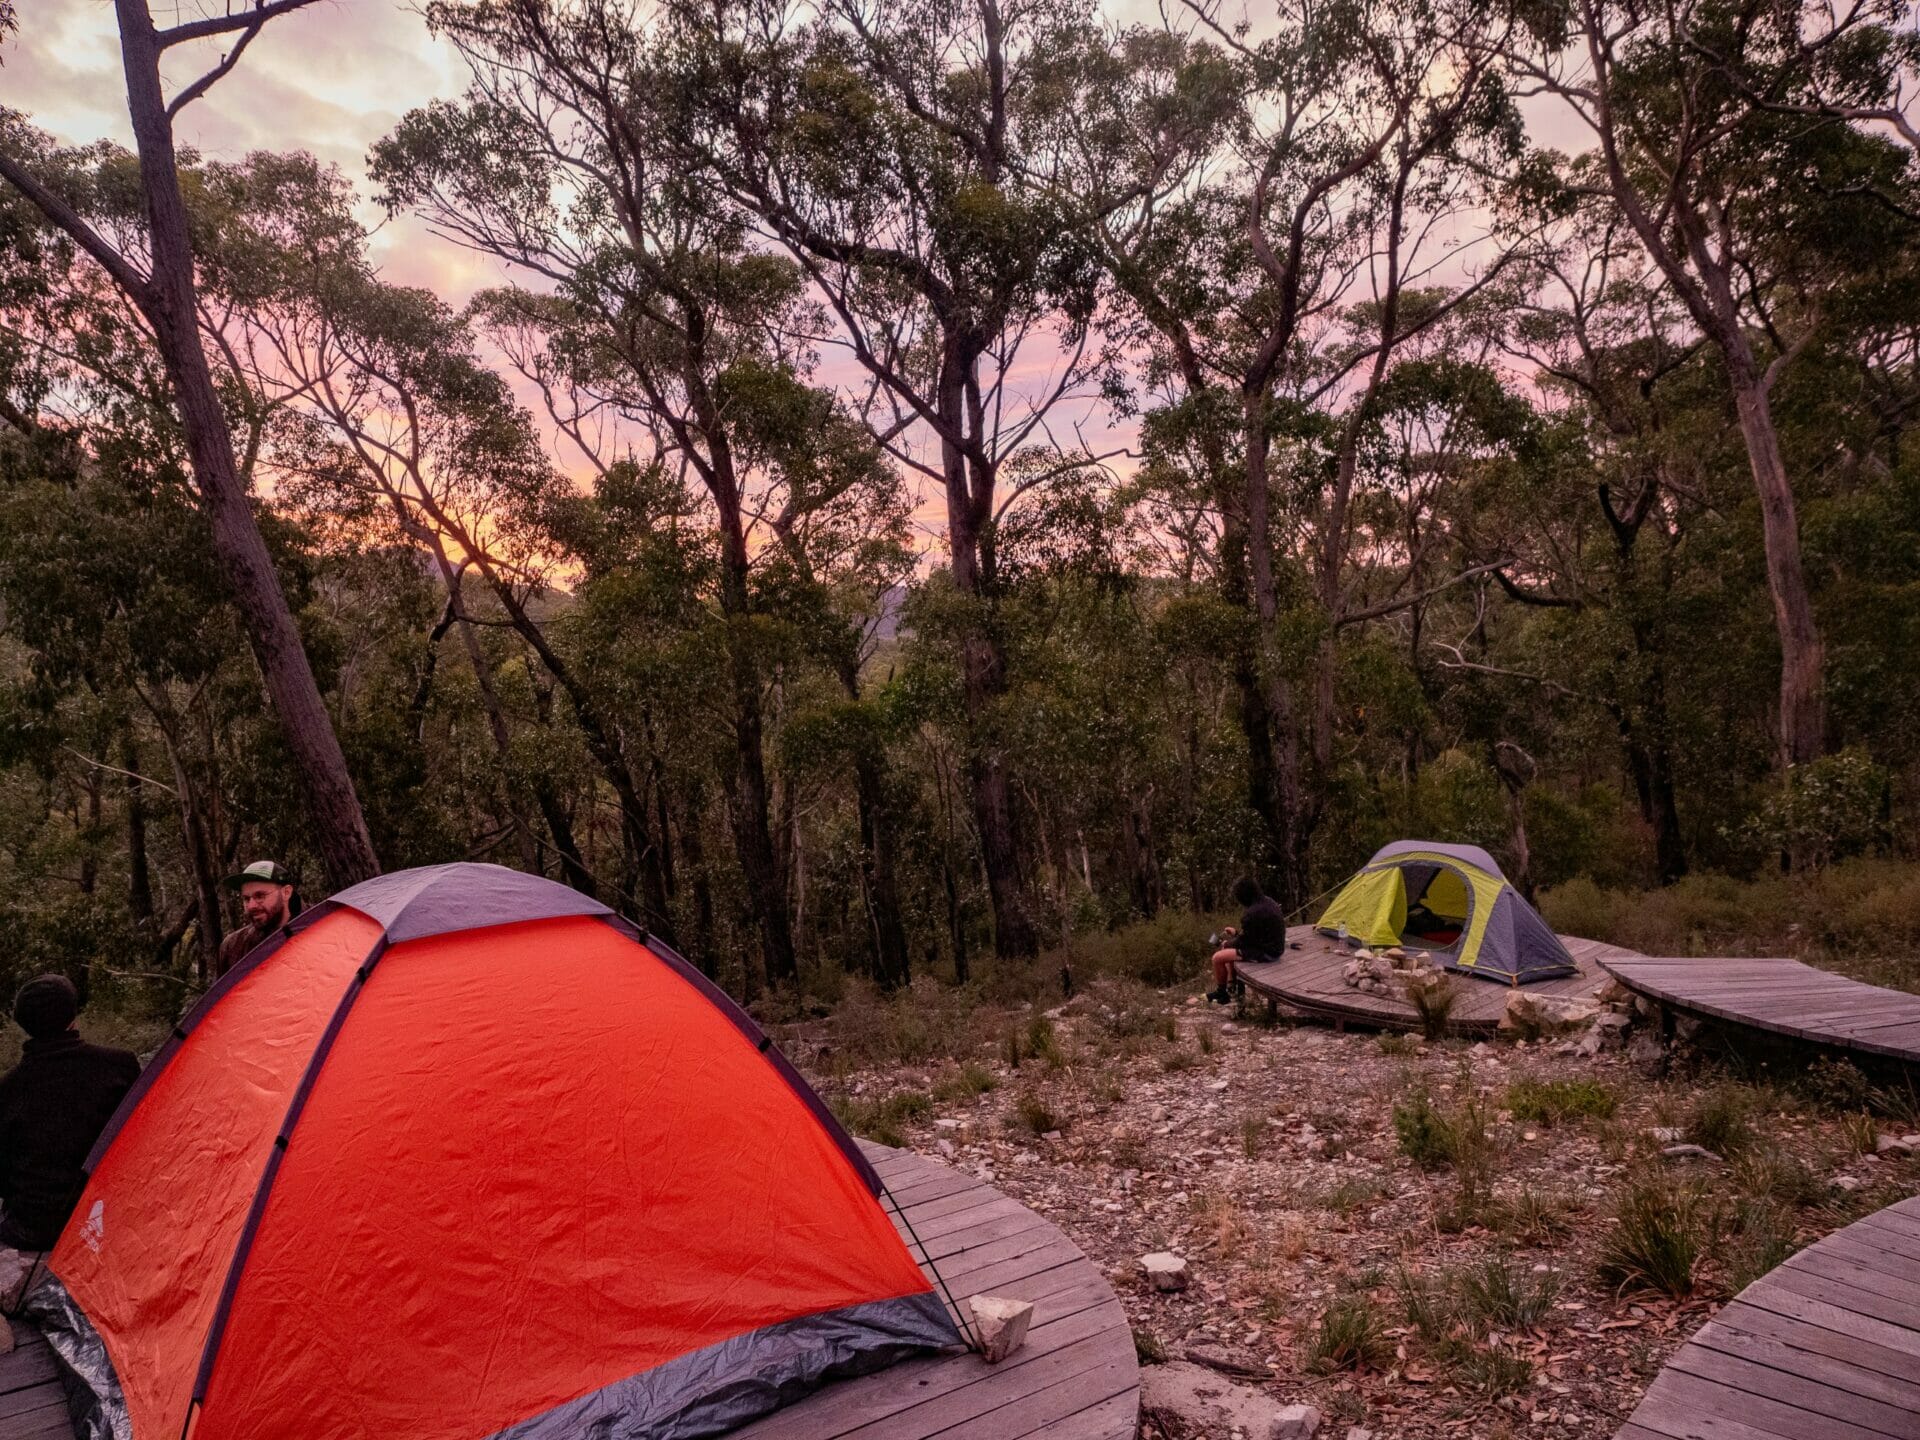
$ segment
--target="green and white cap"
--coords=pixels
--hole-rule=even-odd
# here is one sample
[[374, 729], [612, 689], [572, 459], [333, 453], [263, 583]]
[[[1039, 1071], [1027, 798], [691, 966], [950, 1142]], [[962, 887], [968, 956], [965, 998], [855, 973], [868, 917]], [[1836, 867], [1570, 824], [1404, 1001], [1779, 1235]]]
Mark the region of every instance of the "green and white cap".
[[278, 862], [270, 860], [258, 860], [249, 864], [236, 874], [226, 877], [225, 884], [230, 888], [237, 889], [249, 882], [260, 882], [277, 885], [289, 885], [294, 883], [291, 874]]

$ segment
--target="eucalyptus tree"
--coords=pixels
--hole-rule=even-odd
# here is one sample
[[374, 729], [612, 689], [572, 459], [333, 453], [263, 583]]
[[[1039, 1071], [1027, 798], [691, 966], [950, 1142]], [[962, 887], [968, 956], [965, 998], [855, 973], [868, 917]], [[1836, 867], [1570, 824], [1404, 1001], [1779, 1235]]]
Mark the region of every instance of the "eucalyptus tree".
[[[1783, 768], [1813, 760], [1825, 749], [1824, 649], [1802, 554], [1798, 496], [1781, 444], [1774, 399], [1782, 378], [1816, 340], [1850, 281], [1894, 260], [1914, 242], [1912, 155], [1826, 109], [1831, 56], [1897, 53], [1902, 6], [1891, 1], [1850, 6], [1835, 32], [1813, 49], [1805, 41], [1822, 28], [1823, 7], [1806, 0], [1780, 6], [1751, 0], [1697, 0], [1655, 9], [1603, 0], [1575, 0], [1539, 14], [1512, 59], [1520, 83], [1554, 99], [1591, 137], [1591, 149], [1566, 164], [1571, 188], [1610, 201], [1724, 369], [1759, 505], [1779, 651], [1778, 761]], [[1869, 111], [1898, 102], [1899, 68], [1875, 62], [1849, 68], [1843, 108]]]
[[1021, 862], [1021, 815], [999, 725], [1008, 677], [996, 532], [1026, 487], [1008, 468], [1039, 446], [1053, 457], [1024, 471], [1029, 482], [1050, 468], [1099, 464], [1091, 446], [1058, 435], [1112, 371], [1094, 322], [1103, 288], [1085, 232], [1107, 195], [1073, 193], [1061, 133], [1078, 103], [1082, 56], [1106, 44], [1092, 7], [1070, 0], [962, 5], [832, 0], [805, 14], [771, 0], [679, 8], [674, 32], [682, 162], [714, 179], [793, 258], [832, 311], [832, 342], [850, 352], [861, 377], [846, 388], [877, 442], [907, 471], [931, 481], [944, 501], [945, 580], [956, 592], [968, 786], [1001, 956], [1031, 955], [1040, 943], [1029, 884]]
[[685, 465], [705, 489], [720, 538], [719, 605], [727, 624], [733, 760], [722, 775], [766, 976], [780, 982], [797, 973], [783, 873], [770, 826], [762, 674], [754, 656], [750, 542], [753, 462], [737, 439], [734, 406], [753, 403], [751, 376], [797, 371], [806, 365], [803, 280], [794, 267], [751, 246], [741, 215], [695, 184], [664, 143], [660, 70], [649, 20], [618, 0], [557, 4], [542, 0], [449, 0], [428, 7], [430, 24], [462, 53], [473, 76], [465, 97], [411, 112], [375, 150], [373, 173], [391, 207], [412, 206], [441, 234], [505, 260], [564, 304], [565, 342], [642, 434], [657, 437], [665, 464]]
[[[313, 0], [259, 0], [244, 10], [157, 27], [147, 0], [116, 0], [123, 73], [138, 158], [139, 202], [143, 223], [127, 243], [118, 243], [84, 214], [84, 201], [13, 116], [0, 117], [0, 179], [20, 194], [111, 279], [137, 310], [164, 365], [212, 544], [235, 596], [256, 661], [289, 746], [328, 873], [336, 885], [347, 885], [377, 873], [378, 863], [351, 777], [253, 507], [203, 336], [195, 244], [173, 131], [178, 115], [234, 69], [248, 45], [273, 18], [306, 6]], [[231, 42], [223, 58], [168, 97], [161, 71], [168, 53], [219, 39]]]
[[[1249, 756], [1249, 798], [1262, 819], [1277, 892], [1296, 905], [1309, 894], [1308, 848], [1333, 756], [1336, 635], [1375, 612], [1349, 610], [1344, 576], [1353, 544], [1351, 509], [1362, 443], [1397, 350], [1468, 303], [1500, 270], [1506, 250], [1487, 240], [1479, 262], [1463, 262], [1458, 232], [1522, 149], [1519, 121], [1501, 86], [1496, 57], [1506, 24], [1499, 9], [1444, 0], [1404, 0], [1394, 4], [1285, 5], [1257, 33], [1207, 3], [1188, 6], [1187, 30], [1211, 42], [1208, 70], [1224, 66], [1235, 101], [1220, 152], [1181, 189], [1111, 213], [1104, 231], [1105, 255], [1153, 352], [1150, 372], [1169, 385], [1188, 418], [1177, 427], [1217, 480], [1224, 594], [1249, 608], [1249, 647], [1239, 666]], [[1304, 700], [1288, 640], [1304, 607], [1312, 609], [1312, 684]]]

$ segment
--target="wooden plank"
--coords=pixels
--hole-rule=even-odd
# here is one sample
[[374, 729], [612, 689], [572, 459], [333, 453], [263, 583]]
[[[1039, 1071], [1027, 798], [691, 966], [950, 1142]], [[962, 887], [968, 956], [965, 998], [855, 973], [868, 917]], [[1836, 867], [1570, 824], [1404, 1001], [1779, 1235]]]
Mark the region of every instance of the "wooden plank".
[[1751, 1337], [1756, 1340], [1785, 1344], [1807, 1356], [1809, 1365], [1824, 1360], [1839, 1361], [1868, 1377], [1875, 1375], [1906, 1381], [1920, 1374], [1914, 1355], [1861, 1338], [1831, 1330], [1808, 1318], [1785, 1316], [1738, 1299], [1727, 1306], [1714, 1321], [1724, 1332]]
[[0, 1392], [8, 1392], [55, 1380], [58, 1373], [53, 1353], [50, 1347], [36, 1335], [34, 1343], [20, 1344], [10, 1353], [0, 1359]]
[[855, 1434], [875, 1440], [918, 1440], [1078, 1373], [1098, 1366], [1113, 1344], [1111, 1311], [1101, 1308], [1055, 1327], [1050, 1337], [1041, 1326], [1030, 1332], [1028, 1346], [998, 1366], [989, 1366], [972, 1354], [906, 1362], [883, 1373], [895, 1383], [875, 1386], [867, 1380], [826, 1388], [807, 1401], [732, 1432], [743, 1440], [832, 1440]]
[[1855, 1425], [1863, 1432], [1902, 1439], [1920, 1433], [1920, 1417], [1907, 1408], [1750, 1358], [1690, 1342], [1673, 1356], [1663, 1374], [1679, 1374], [1713, 1382], [1746, 1395], [1794, 1407], [1826, 1418], [1827, 1423]]
[[1748, 1288], [1671, 1357], [1619, 1436], [1634, 1440], [1648, 1432], [1668, 1440], [1708, 1437], [1713, 1440], [1778, 1436], [1785, 1440], [1920, 1440], [1920, 1246], [1920, 1200], [1908, 1200], [1848, 1227], [1799, 1252]]
[[1120, 1394], [1059, 1420], [1045, 1423], [1033, 1430], [1022, 1432], [1024, 1436], [1044, 1433], [1051, 1440], [1101, 1440], [1116, 1434], [1132, 1434], [1139, 1424], [1139, 1399], [1137, 1390], [1131, 1394]]
[[1624, 984], [1667, 1005], [1701, 1015], [1823, 1045], [1920, 1062], [1920, 997], [1869, 985], [1784, 958], [1686, 961], [1670, 957], [1608, 957], [1597, 962]]
[[[1698, 1436], [1705, 1440], [1719, 1440], [1736, 1434], [1774, 1436], [1789, 1440], [1889, 1440], [1887, 1431], [1865, 1427], [1836, 1417], [1675, 1370], [1671, 1364], [1659, 1376], [1633, 1417], [1637, 1423], [1673, 1436]], [[1672, 1429], [1676, 1424], [1693, 1428]]]
[[[1854, 1362], [1851, 1357], [1802, 1348], [1798, 1336], [1762, 1335], [1749, 1328], [1717, 1321], [1703, 1328], [1687, 1347], [1704, 1349], [1731, 1356], [1870, 1399], [1913, 1415], [1920, 1415], [1920, 1381], [1908, 1370], [1890, 1374]], [[1879, 1351], [1878, 1356], [1886, 1357], [1894, 1352]]]

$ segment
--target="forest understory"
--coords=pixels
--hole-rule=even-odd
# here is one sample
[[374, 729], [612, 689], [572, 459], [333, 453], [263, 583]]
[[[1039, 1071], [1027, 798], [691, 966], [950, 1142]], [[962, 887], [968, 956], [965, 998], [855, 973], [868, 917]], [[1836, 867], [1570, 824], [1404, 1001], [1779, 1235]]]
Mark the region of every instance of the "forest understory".
[[[1311, 1402], [1336, 1438], [1358, 1425], [1381, 1437], [1608, 1437], [1624, 1422], [1667, 1357], [1732, 1295], [1801, 1246], [1920, 1189], [1920, 1164], [1899, 1142], [1920, 1127], [1912, 1093], [1877, 1089], [1847, 1062], [1680, 1053], [1654, 1078], [1616, 1054], [1578, 1058], [1568, 1042], [1440, 1041], [1352, 1032], [1217, 1009], [1186, 993], [1103, 980], [1062, 1006], [1005, 1011], [997, 1040], [977, 1017], [946, 1054], [916, 1063], [850, 1064], [839, 1043], [850, 1025], [874, 1034], [872, 1009], [791, 1029], [784, 1043], [857, 1132], [958, 1167], [1009, 1193], [1061, 1227], [1105, 1272], [1129, 1313], [1150, 1399], [1154, 1363], [1198, 1360], [1285, 1403]], [[1155, 1291], [1138, 1262], [1162, 1250], [1187, 1259], [1189, 1286], [1177, 1294]], [[1146, 1434], [1195, 1434], [1149, 1408]], [[1695, 1145], [1715, 1158], [1663, 1156], [1674, 1145]]]

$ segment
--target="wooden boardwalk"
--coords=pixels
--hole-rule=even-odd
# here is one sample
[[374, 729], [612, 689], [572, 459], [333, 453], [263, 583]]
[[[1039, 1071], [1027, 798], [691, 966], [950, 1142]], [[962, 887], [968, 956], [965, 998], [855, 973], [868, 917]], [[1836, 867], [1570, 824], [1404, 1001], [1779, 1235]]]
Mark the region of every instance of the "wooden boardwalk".
[[1785, 958], [1658, 958], [1615, 952], [1601, 958], [1605, 968], [1629, 988], [1677, 1009], [1809, 1042], [1920, 1064], [1920, 996], [1865, 984]]
[[1920, 1440], [1920, 1197], [1884, 1209], [1801, 1251], [1742, 1292], [1672, 1357], [1615, 1440]]
[[[1348, 986], [1341, 975], [1354, 951], [1304, 924], [1289, 929], [1289, 952], [1283, 959], [1237, 967], [1251, 992], [1315, 1017], [1391, 1029], [1417, 1029], [1421, 1023], [1417, 1011], [1400, 995], [1373, 995]], [[1464, 1034], [1492, 1033], [1514, 988], [1501, 983], [1456, 973], [1457, 999], [1450, 1018], [1451, 1028]], [[1561, 937], [1581, 969], [1577, 975], [1525, 986], [1527, 994], [1567, 997], [1593, 996], [1607, 980], [1598, 963], [1604, 957], [1626, 957], [1634, 953], [1580, 938]]]
[[[894, 1221], [918, 1259], [929, 1254], [956, 1301], [982, 1293], [1033, 1301], [1036, 1309], [1025, 1347], [999, 1366], [988, 1366], [970, 1351], [912, 1359], [869, 1376], [831, 1384], [802, 1401], [733, 1432], [741, 1440], [1014, 1440], [1043, 1434], [1051, 1440], [1132, 1440], [1137, 1428], [1139, 1373], [1128, 1317], [1101, 1272], [1056, 1227], [1004, 1194], [967, 1175], [918, 1156], [862, 1142], [901, 1211]], [[17, 1349], [0, 1360], [0, 1440], [70, 1440], [73, 1436], [51, 1350], [37, 1333], [16, 1323]]]

